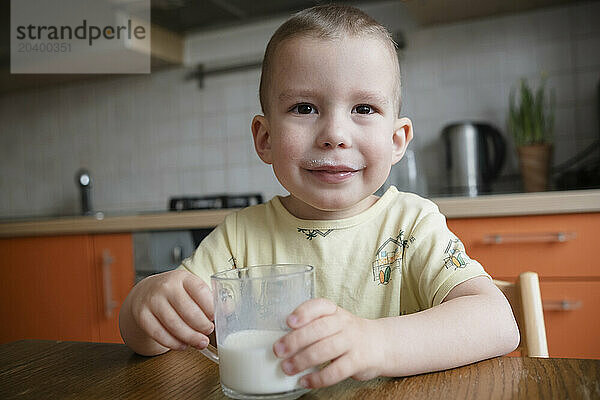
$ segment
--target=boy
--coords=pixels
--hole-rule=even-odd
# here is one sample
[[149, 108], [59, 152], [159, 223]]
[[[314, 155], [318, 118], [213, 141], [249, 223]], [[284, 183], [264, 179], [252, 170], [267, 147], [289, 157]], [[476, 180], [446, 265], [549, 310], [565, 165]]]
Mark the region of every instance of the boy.
[[287, 319], [291, 331], [273, 345], [274, 354], [282, 359], [282, 368], [289, 376], [331, 360], [325, 368], [302, 377], [300, 384], [311, 389], [331, 385], [349, 377], [362, 380], [380, 376], [402, 376], [450, 368], [514, 351], [520, 339], [510, 305], [477, 261], [469, 259], [461, 242], [447, 228], [445, 219], [434, 204], [422, 198], [390, 188], [380, 199], [372, 194], [385, 182], [392, 165], [400, 160], [413, 134], [410, 119], [398, 117], [400, 106], [400, 74], [394, 44], [386, 30], [363, 12], [347, 6], [317, 6], [292, 16], [272, 37], [265, 51], [259, 97], [264, 115], [255, 116], [251, 125], [256, 151], [261, 159], [272, 166], [278, 180], [291, 194], [229, 215], [179, 269], [147, 278], [134, 288], [122, 307], [120, 322], [123, 339], [137, 353], [151, 355], [188, 347], [205, 348], [213, 328], [213, 308], [209, 277], [212, 273], [230, 267], [275, 263], [302, 263], [315, 265], [318, 298], [302, 304]]

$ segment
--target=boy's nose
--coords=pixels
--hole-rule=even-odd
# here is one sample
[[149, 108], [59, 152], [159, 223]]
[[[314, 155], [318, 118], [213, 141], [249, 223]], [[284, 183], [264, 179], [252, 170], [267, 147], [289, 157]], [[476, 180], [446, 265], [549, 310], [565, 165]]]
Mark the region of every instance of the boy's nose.
[[343, 122], [335, 118], [330, 118], [328, 121], [324, 121], [324, 124], [321, 128], [317, 140], [319, 147], [328, 149], [332, 149], [340, 147], [345, 148], [352, 146], [351, 138], [348, 131], [347, 127], [345, 127]]

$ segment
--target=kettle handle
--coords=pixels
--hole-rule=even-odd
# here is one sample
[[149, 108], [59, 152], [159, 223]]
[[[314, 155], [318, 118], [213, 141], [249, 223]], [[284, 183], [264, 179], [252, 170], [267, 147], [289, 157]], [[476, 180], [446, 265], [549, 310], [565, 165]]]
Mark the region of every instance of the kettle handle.
[[486, 168], [488, 171], [484, 179], [488, 181], [497, 177], [503, 165], [505, 158], [506, 152], [506, 148], [505, 141], [501, 134], [498, 130], [493, 127], [489, 125], [482, 125], [483, 130], [486, 140], [486, 144], [488, 140], [491, 141], [493, 148], [493, 158], [490, 164], [490, 168]]

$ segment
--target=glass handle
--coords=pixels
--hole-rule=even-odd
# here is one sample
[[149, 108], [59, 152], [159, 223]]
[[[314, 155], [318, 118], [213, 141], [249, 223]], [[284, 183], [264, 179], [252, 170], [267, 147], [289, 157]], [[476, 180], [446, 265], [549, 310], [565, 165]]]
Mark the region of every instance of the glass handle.
[[559, 232], [526, 233], [489, 234], [483, 235], [483, 243], [494, 245], [512, 243], [560, 243], [575, 239], [578, 235], [574, 232], [564, 232]]
[[219, 364], [219, 358], [218, 353], [216, 348], [210, 344], [209, 344], [207, 348], [200, 350], [199, 351], [205, 356], [215, 363]]

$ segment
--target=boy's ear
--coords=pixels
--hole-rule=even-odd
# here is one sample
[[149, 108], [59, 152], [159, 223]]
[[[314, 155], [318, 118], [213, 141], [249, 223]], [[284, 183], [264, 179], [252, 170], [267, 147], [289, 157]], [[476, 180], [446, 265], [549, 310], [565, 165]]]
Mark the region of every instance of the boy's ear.
[[271, 141], [270, 133], [269, 129], [268, 122], [264, 115], [256, 115], [253, 119], [251, 124], [251, 128], [253, 135], [254, 144], [256, 152], [263, 162], [268, 164], [272, 164]]
[[413, 131], [411, 119], [404, 117], [397, 119], [394, 126], [393, 142], [392, 149], [393, 149], [392, 156], [392, 165], [400, 161], [404, 154], [410, 141], [412, 140], [413, 136]]

